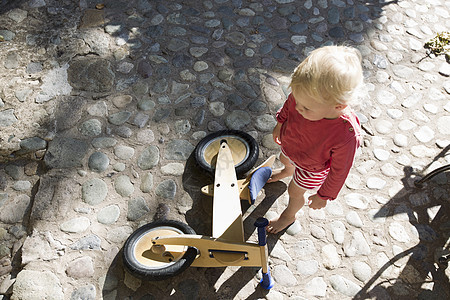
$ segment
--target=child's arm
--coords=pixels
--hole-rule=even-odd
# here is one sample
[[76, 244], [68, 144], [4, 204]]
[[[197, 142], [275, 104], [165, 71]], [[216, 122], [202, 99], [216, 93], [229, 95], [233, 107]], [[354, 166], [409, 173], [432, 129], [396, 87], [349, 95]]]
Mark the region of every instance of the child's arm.
[[281, 145], [281, 141], [280, 137], [281, 131], [282, 123], [278, 122], [273, 131], [273, 138], [274, 142], [280, 145]]

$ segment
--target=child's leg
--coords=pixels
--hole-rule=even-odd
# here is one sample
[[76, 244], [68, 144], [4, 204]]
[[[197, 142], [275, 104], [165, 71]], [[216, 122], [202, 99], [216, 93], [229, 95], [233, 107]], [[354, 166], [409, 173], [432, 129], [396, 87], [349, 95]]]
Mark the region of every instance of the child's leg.
[[273, 170], [272, 175], [267, 182], [269, 183], [272, 182], [278, 181], [286, 177], [292, 176], [295, 170], [295, 167], [286, 156], [282, 153], [280, 153], [280, 160], [284, 167], [280, 169]]
[[295, 221], [296, 217], [295, 216], [298, 211], [304, 206], [305, 202], [304, 195], [306, 191], [298, 186], [291, 179], [288, 189], [289, 198], [289, 202], [288, 206], [281, 214], [277, 219], [270, 220], [269, 224], [267, 227], [267, 232], [275, 234], [283, 230]]

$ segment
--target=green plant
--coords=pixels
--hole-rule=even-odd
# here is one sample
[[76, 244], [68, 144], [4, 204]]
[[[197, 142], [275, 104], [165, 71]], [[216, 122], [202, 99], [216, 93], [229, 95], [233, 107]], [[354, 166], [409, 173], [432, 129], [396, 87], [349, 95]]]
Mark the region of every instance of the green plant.
[[430, 50], [433, 54], [437, 55], [444, 54], [449, 55], [450, 53], [450, 33], [448, 32], [442, 32], [437, 34], [434, 38], [429, 41], [425, 43], [424, 47]]

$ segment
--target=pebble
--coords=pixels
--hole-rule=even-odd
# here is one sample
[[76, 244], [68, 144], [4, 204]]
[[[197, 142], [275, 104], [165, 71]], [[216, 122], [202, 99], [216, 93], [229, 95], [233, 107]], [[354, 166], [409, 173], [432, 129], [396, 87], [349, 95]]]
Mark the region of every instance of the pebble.
[[109, 164], [109, 157], [105, 154], [101, 152], [94, 152], [89, 158], [88, 165], [90, 169], [96, 172], [100, 173], [106, 170]]
[[116, 205], [112, 205], [105, 207], [100, 210], [97, 215], [97, 220], [99, 223], [107, 225], [115, 223], [118, 219], [120, 215], [120, 208]]
[[120, 175], [115, 179], [114, 184], [116, 192], [123, 197], [126, 197], [131, 195], [134, 191], [134, 186], [130, 179], [127, 175]]
[[139, 219], [143, 216], [147, 214], [150, 210], [144, 198], [142, 197], [137, 197], [132, 199], [128, 202], [127, 219], [131, 221], [135, 221]]
[[324, 267], [331, 270], [339, 267], [341, 263], [341, 259], [339, 255], [335, 246], [331, 244], [329, 244], [322, 247], [321, 257], [322, 259], [322, 263]]
[[175, 196], [177, 191], [177, 186], [174, 180], [165, 180], [158, 185], [155, 190], [156, 195], [166, 199], [174, 199]]
[[65, 222], [60, 225], [60, 229], [65, 232], [72, 233], [78, 233], [83, 232], [89, 228], [90, 224], [90, 220], [86, 217], [79, 217], [77, 218], [71, 219]]

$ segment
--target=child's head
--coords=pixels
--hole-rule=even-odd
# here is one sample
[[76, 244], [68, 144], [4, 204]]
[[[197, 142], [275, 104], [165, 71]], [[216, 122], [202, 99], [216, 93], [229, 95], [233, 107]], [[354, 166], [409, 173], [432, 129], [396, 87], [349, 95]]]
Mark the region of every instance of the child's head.
[[304, 95], [313, 98], [321, 104], [332, 105], [340, 104], [345, 106], [348, 105], [357, 98], [356, 93], [363, 84], [363, 76], [361, 62], [361, 54], [357, 49], [345, 46], [325, 46], [312, 51], [304, 61], [297, 67], [292, 75], [290, 87], [294, 96], [299, 95]]

